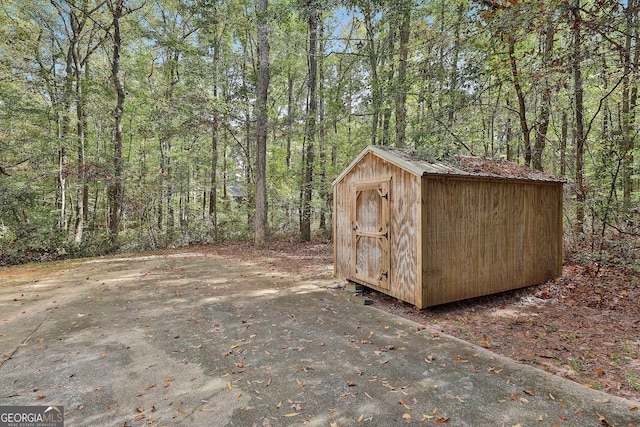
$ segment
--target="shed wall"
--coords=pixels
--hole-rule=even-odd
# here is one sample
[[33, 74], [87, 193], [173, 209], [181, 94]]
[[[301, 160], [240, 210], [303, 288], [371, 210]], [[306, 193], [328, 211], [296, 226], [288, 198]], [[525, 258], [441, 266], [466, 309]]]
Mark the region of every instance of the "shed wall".
[[477, 179], [471, 180], [459, 178], [424, 176], [422, 188], [422, 211], [423, 261], [422, 300], [420, 306], [425, 307], [508, 290], [544, 282], [562, 273], [562, 184]]
[[[388, 289], [378, 289], [392, 296], [415, 305], [420, 305], [420, 249], [418, 243], [419, 237], [420, 193], [420, 178], [368, 152], [334, 187], [334, 268], [337, 276], [351, 280], [359, 281], [352, 277], [352, 267], [354, 262], [352, 254], [352, 215], [354, 199], [354, 187], [356, 183], [390, 178], [389, 189], [389, 228], [390, 260], [389, 283]], [[365, 284], [374, 288], [371, 284]]]

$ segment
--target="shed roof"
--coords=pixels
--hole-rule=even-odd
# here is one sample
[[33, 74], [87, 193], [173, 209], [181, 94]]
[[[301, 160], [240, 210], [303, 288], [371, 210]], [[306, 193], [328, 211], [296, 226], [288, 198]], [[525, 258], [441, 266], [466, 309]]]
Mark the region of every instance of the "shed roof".
[[502, 159], [492, 159], [476, 156], [466, 156], [456, 155], [448, 156], [436, 161], [430, 161], [422, 154], [412, 150], [389, 147], [374, 146], [370, 145], [362, 151], [340, 175], [334, 180], [333, 185], [339, 183], [364, 156], [371, 153], [417, 176], [429, 175], [444, 176], [461, 176], [497, 179], [505, 179], [560, 183], [565, 182], [562, 178]]

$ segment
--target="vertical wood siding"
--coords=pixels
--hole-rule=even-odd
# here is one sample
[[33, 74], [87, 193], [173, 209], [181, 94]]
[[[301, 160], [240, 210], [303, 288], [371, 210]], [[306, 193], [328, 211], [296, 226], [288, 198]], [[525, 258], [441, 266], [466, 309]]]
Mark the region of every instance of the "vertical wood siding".
[[558, 236], [561, 224], [562, 185], [519, 182], [425, 177], [422, 190], [423, 204], [423, 265], [422, 306], [429, 306], [517, 288], [544, 282], [556, 276], [561, 270], [561, 242]]
[[[389, 258], [390, 270], [386, 289], [369, 283], [365, 284], [409, 303], [419, 305], [416, 299], [418, 284], [418, 239], [417, 235], [420, 201], [420, 181], [418, 177], [395, 166], [377, 156], [369, 153], [339, 182], [334, 187], [334, 269], [336, 276], [359, 282], [352, 274], [354, 259], [352, 235], [356, 184], [369, 181], [389, 179]], [[362, 245], [371, 243], [361, 237]], [[365, 266], [370, 260], [359, 260]]]

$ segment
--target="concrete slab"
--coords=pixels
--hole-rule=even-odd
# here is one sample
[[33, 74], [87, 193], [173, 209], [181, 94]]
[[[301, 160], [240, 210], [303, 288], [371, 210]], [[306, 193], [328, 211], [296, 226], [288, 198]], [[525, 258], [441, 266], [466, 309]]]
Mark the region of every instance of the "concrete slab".
[[230, 259], [195, 253], [171, 255], [87, 260], [67, 271], [28, 285], [0, 286], [0, 405], [64, 405], [68, 426], [357, 426], [423, 425], [474, 426], [640, 426], [639, 403], [614, 397], [517, 363], [486, 350], [365, 305], [354, 303], [323, 287], [328, 283], [272, 271]]

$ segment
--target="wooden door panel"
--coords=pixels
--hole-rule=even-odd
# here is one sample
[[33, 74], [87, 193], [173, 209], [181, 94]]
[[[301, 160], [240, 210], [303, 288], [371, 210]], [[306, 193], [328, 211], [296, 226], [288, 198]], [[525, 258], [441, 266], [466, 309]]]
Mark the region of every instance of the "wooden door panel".
[[353, 274], [356, 279], [384, 289], [388, 288], [389, 278], [389, 180], [361, 183], [355, 185], [354, 200], [354, 208], [352, 213], [353, 233]]

